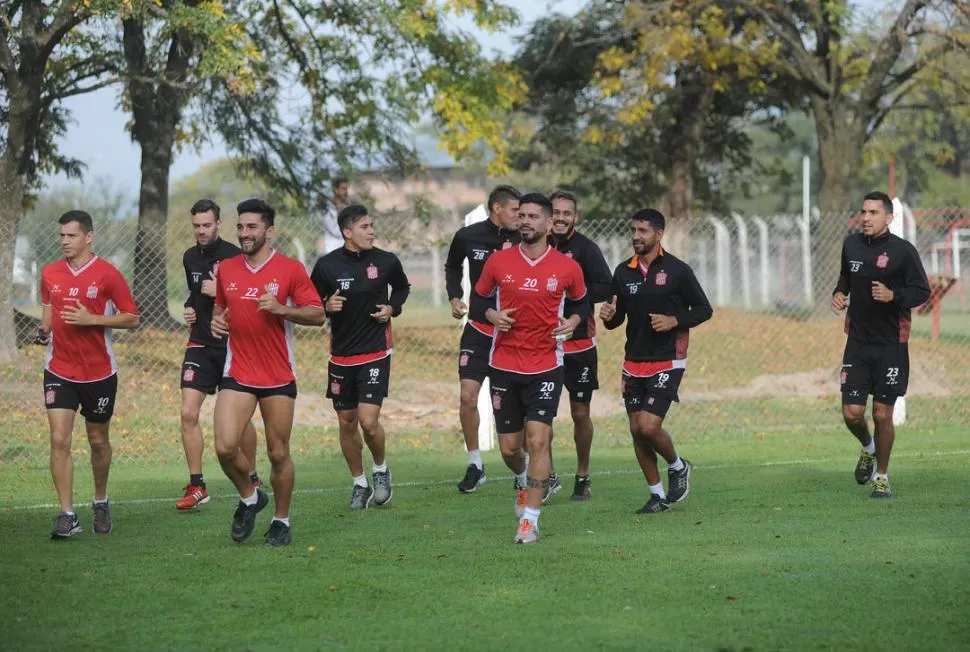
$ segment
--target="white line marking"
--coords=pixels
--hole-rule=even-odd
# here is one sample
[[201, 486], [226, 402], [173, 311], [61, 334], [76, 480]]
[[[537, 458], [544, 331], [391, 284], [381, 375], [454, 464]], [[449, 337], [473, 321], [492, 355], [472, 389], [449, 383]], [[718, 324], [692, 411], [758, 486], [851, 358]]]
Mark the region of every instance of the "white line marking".
[[[697, 470], [718, 470], [734, 468], [766, 468], [778, 466], [813, 465], [839, 463], [846, 463], [847, 457], [831, 458], [783, 460], [752, 463], [700, 465], [692, 463]], [[970, 448], [961, 450], [902, 453], [894, 454], [893, 459], [903, 458], [909, 459], [970, 456]], [[346, 491], [350, 483], [341, 486], [300, 489], [294, 489], [293, 495], [331, 494]], [[162, 498], [150, 498], [112, 501], [111, 505], [138, 505], [174, 502], [178, 499], [170, 496]], [[0, 513], [58, 508], [60, 504], [50, 503], [18, 506], [0, 506]], [[395, 482], [394, 487], [423, 487], [451, 485], [455, 484], [453, 480]], [[596, 472], [593, 476], [615, 476], [638, 475], [642, 472], [638, 469], [623, 469]], [[210, 494], [214, 499], [236, 499], [238, 494]], [[514, 476], [498, 476], [490, 475], [489, 480], [506, 481], [514, 480]]]

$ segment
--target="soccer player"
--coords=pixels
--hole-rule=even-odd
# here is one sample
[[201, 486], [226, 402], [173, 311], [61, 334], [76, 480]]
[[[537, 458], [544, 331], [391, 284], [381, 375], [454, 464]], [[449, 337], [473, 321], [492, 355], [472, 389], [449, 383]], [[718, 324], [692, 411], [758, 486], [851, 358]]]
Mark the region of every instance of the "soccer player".
[[[657, 513], [667, 511], [672, 503], [682, 501], [688, 494], [692, 464], [678, 455], [671, 436], [662, 426], [671, 402], [678, 401], [678, 389], [686, 368], [689, 330], [710, 319], [712, 309], [690, 266], [663, 249], [661, 243], [665, 227], [665, 218], [658, 210], [645, 209], [633, 214], [631, 229], [634, 255], [614, 270], [611, 302], [600, 305], [600, 316], [606, 328], [612, 330], [627, 322], [625, 353], [622, 375], [622, 391], [638, 462], [649, 486], [650, 499], [637, 513]], [[668, 464], [668, 490], [664, 491], [658, 468], [658, 452]]]
[[[489, 361], [492, 405], [504, 461], [516, 475], [516, 514], [520, 520], [514, 542], [526, 544], [538, 542], [541, 505], [548, 488], [551, 471], [550, 449], [553, 420], [557, 412], [563, 384], [563, 343], [588, 316], [589, 306], [582, 270], [576, 262], [558, 251], [548, 243], [553, 208], [546, 196], [530, 192], [519, 199], [519, 230], [522, 241], [518, 246], [494, 253], [487, 261], [474, 288], [478, 300], [473, 303], [471, 318], [496, 326]], [[530, 459], [527, 464], [523, 447], [523, 435], [527, 439]]]
[[[860, 485], [872, 481], [871, 498], [890, 498], [893, 494], [888, 477], [888, 467], [894, 439], [893, 411], [897, 397], [904, 396], [908, 385], [909, 365], [908, 341], [911, 325], [911, 310], [928, 301], [931, 292], [921, 260], [913, 245], [889, 232], [889, 224], [893, 218], [893, 202], [884, 192], [871, 192], [864, 197], [861, 216], [862, 232], [848, 236], [843, 245], [840, 273], [831, 304], [835, 311], [840, 312], [848, 306], [845, 322], [846, 341], [840, 378], [844, 420], [849, 430], [863, 446], [855, 471], [855, 479]], [[869, 394], [873, 396], [872, 414], [875, 428], [875, 441], [870, 434], [865, 413]]]
[[[470, 312], [462, 299], [463, 261], [468, 261], [470, 286], [473, 290], [488, 259], [495, 251], [509, 248], [519, 242], [518, 223], [519, 192], [511, 186], [501, 185], [492, 190], [487, 200], [488, 219], [459, 229], [452, 240], [445, 265], [446, 286], [453, 318], [460, 319]], [[489, 373], [488, 356], [494, 331], [492, 324], [471, 317], [465, 325], [459, 346], [458, 372], [460, 383], [460, 400], [459, 415], [469, 463], [464, 477], [457, 486], [461, 493], [472, 493], [487, 480], [479, 447], [478, 434], [481, 416], [478, 411], [478, 399], [482, 384]], [[478, 302], [487, 307], [494, 304], [473, 293], [469, 296], [472, 312], [476, 312]]]
[[238, 204], [237, 235], [243, 254], [221, 262], [217, 280], [215, 306], [211, 322], [213, 336], [226, 337], [227, 357], [215, 407], [214, 422], [216, 450], [223, 470], [239, 491], [240, 501], [234, 515], [231, 531], [232, 540], [243, 542], [253, 534], [257, 514], [269, 503], [266, 493], [254, 485], [250, 477], [253, 461], [248, 459], [242, 448], [242, 441], [258, 403], [264, 426], [276, 512], [263, 542], [269, 547], [289, 545], [292, 539], [289, 511], [294, 481], [294, 470], [289, 448], [297, 392], [293, 344], [293, 323], [320, 326], [324, 320], [323, 307], [302, 263], [276, 252], [268, 242], [275, 234], [275, 210], [262, 199], [248, 199]]
[[[338, 218], [344, 241], [343, 247], [322, 257], [315, 265], [311, 275], [312, 282], [325, 305], [331, 328], [331, 355], [329, 360], [327, 397], [331, 399], [338, 416], [341, 447], [354, 483], [349, 507], [353, 510], [365, 509], [372, 504], [384, 506], [392, 499], [392, 477], [385, 458], [386, 441], [385, 432], [379, 420], [382, 403], [389, 390], [392, 343], [391, 319], [400, 315], [410, 289], [410, 283], [397, 256], [374, 246], [375, 232], [373, 221], [364, 206], [353, 204], [341, 210]], [[362, 449], [365, 441], [373, 457], [373, 488], [368, 482], [363, 469]]]
[[[565, 386], [569, 393], [571, 417], [574, 425], [573, 432], [577, 458], [577, 464], [572, 501], [588, 501], [590, 496], [589, 460], [594, 431], [590, 413], [590, 405], [593, 391], [598, 389], [598, 360], [595, 336], [595, 319], [592, 313], [593, 304], [610, 300], [612, 276], [611, 271], [599, 246], [589, 238], [574, 229], [580, 219], [577, 196], [567, 191], [557, 190], [549, 197], [553, 207], [552, 240], [556, 249], [576, 261], [582, 269], [590, 307], [590, 316], [576, 328], [571, 339], [563, 343]], [[557, 474], [553, 471], [546, 500], [557, 492], [561, 486]]]
[[139, 325], [138, 311], [127, 283], [121, 273], [111, 264], [93, 253], [91, 247], [94, 238], [93, 221], [87, 212], [72, 209], [58, 218], [60, 243], [64, 259], [45, 266], [41, 272], [42, 324], [38, 339], [48, 347], [44, 375], [44, 394], [51, 439], [50, 467], [61, 510], [51, 534], [53, 539], [66, 539], [83, 531], [73, 507], [73, 464], [71, 453], [73, 427], [78, 406], [85, 422], [94, 479], [93, 530], [95, 534], [107, 534], [113, 529], [106, 487], [113, 453], [109, 438], [109, 423], [114, 410], [118, 382], [117, 367], [111, 340], [112, 329], [133, 329]]
[[[210, 501], [202, 471], [204, 442], [199, 420], [200, 411], [206, 396], [214, 394], [222, 377], [226, 358], [225, 339], [214, 337], [211, 331], [211, 321], [216, 291], [216, 279], [221, 261], [240, 255], [241, 249], [220, 238], [221, 208], [212, 200], [202, 198], [191, 207], [190, 211], [196, 245], [186, 250], [183, 256], [183, 263], [189, 295], [184, 307], [184, 318], [190, 329], [189, 340], [184, 356], [180, 381], [181, 395], [181, 437], [191, 477], [175, 507], [180, 510], [190, 510]], [[259, 486], [259, 478], [255, 471], [257, 440], [255, 428], [250, 422], [243, 435], [241, 445], [246, 458], [254, 462], [249, 477], [255, 486]]]

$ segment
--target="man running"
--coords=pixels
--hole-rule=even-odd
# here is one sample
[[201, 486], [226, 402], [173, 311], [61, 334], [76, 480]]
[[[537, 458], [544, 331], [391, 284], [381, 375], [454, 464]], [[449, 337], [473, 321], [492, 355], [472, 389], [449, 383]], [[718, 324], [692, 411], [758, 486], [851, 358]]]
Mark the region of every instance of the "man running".
[[[589, 308], [582, 271], [577, 263], [551, 246], [547, 240], [552, 220], [552, 203], [538, 192], [521, 196], [519, 206], [519, 230], [522, 241], [518, 246], [495, 253], [488, 259], [474, 288], [479, 301], [473, 301], [471, 318], [491, 323], [496, 329], [489, 359], [492, 406], [504, 462], [516, 475], [516, 515], [520, 520], [514, 542], [524, 544], [538, 542], [541, 505], [548, 489], [551, 470], [550, 446], [553, 420], [557, 412], [563, 384], [563, 343], [588, 316]], [[530, 459], [527, 464], [523, 445], [523, 435], [527, 439]], [[486, 298], [494, 300], [492, 308]]]
[[[678, 389], [686, 368], [689, 330], [710, 319], [712, 309], [690, 266], [663, 249], [661, 243], [665, 227], [665, 218], [658, 210], [644, 209], [634, 214], [631, 221], [633, 257], [616, 268], [613, 277], [613, 299], [600, 307], [600, 316], [608, 330], [616, 329], [626, 320], [626, 342], [622, 378], [622, 391], [638, 462], [649, 486], [650, 499], [637, 513], [657, 513], [667, 511], [671, 504], [682, 500], [688, 495], [691, 464], [677, 454], [671, 435], [663, 427], [663, 421], [672, 402], [679, 401]], [[658, 452], [668, 464], [668, 488], [666, 493], [660, 477], [657, 456]]]
[[216, 299], [211, 325], [213, 335], [227, 338], [227, 357], [214, 414], [216, 449], [222, 468], [239, 492], [240, 501], [234, 515], [231, 531], [232, 540], [243, 542], [253, 534], [257, 514], [268, 504], [268, 495], [252, 484], [249, 474], [254, 464], [242, 450], [243, 437], [258, 403], [264, 426], [275, 504], [275, 514], [264, 541], [267, 547], [290, 545], [292, 538], [289, 510], [294, 482], [294, 470], [289, 448], [297, 392], [293, 344], [293, 323], [318, 326], [324, 323], [323, 307], [302, 263], [276, 252], [268, 242], [275, 234], [275, 210], [262, 199], [249, 199], [238, 204], [237, 236], [244, 255], [223, 261], [218, 274]]
[[[344, 241], [343, 247], [322, 257], [316, 264], [311, 275], [312, 282], [325, 305], [331, 326], [331, 355], [329, 360], [327, 397], [331, 399], [338, 416], [341, 447], [354, 483], [349, 507], [353, 510], [365, 509], [372, 504], [384, 506], [392, 499], [392, 476], [386, 462], [386, 435], [379, 419], [382, 404], [389, 392], [392, 345], [391, 319], [400, 315], [410, 289], [410, 283], [397, 256], [374, 246], [375, 232], [373, 221], [364, 206], [353, 204], [341, 210], [338, 218]], [[365, 442], [373, 457], [373, 488], [368, 482], [363, 469], [362, 449]]]
[[[175, 503], [178, 510], [190, 510], [210, 501], [202, 470], [204, 442], [199, 420], [201, 408], [206, 396], [214, 394], [222, 377], [226, 358], [226, 340], [212, 336], [211, 321], [216, 291], [216, 279], [221, 261], [240, 255], [241, 249], [220, 238], [221, 212], [219, 205], [208, 199], [200, 199], [189, 209], [197, 245], [186, 250], [182, 258], [189, 295], [184, 307], [184, 319], [191, 330], [183, 362], [180, 381], [181, 395], [181, 435], [190, 477], [182, 497]], [[255, 471], [257, 440], [255, 429], [250, 421], [243, 435], [241, 445], [246, 458], [254, 462], [249, 477], [254, 486], [259, 486], [259, 478]]]
[[[488, 259], [494, 251], [506, 249], [519, 242], [518, 223], [519, 193], [514, 187], [501, 185], [492, 190], [487, 200], [488, 219], [459, 229], [452, 240], [445, 265], [446, 285], [453, 317], [460, 320], [470, 312], [462, 299], [463, 262], [468, 261], [470, 286], [473, 290]], [[469, 461], [464, 478], [456, 485], [461, 493], [473, 493], [486, 479], [479, 446], [478, 434], [481, 416], [478, 411], [478, 399], [482, 384], [489, 373], [488, 356], [494, 331], [493, 325], [470, 315], [462, 333], [458, 362], [458, 372], [460, 383], [460, 402], [459, 415]], [[484, 312], [479, 303], [486, 308], [492, 303], [475, 295], [474, 290], [469, 297], [472, 312]]]
[[[893, 218], [892, 200], [883, 192], [871, 192], [864, 197], [861, 220], [862, 232], [847, 236], [843, 246], [840, 275], [830, 305], [839, 313], [848, 306], [845, 322], [846, 341], [841, 374], [843, 416], [846, 426], [862, 445], [862, 451], [855, 469], [855, 480], [860, 484], [872, 483], [871, 498], [890, 498], [893, 494], [888, 477], [888, 466], [894, 439], [893, 413], [896, 399], [906, 394], [909, 372], [908, 342], [911, 325], [911, 310], [928, 301], [931, 291], [919, 254], [911, 243], [889, 232], [889, 224]], [[869, 394], [873, 395], [872, 415], [875, 428], [875, 440], [870, 434], [865, 413]]]
[[[594, 432], [590, 409], [593, 391], [598, 389], [598, 359], [595, 336], [596, 324], [592, 311], [593, 305], [610, 299], [612, 275], [601, 249], [593, 240], [574, 229], [580, 220], [577, 196], [570, 192], [557, 189], [550, 197], [553, 209], [552, 240], [557, 249], [577, 262], [582, 269], [590, 306], [590, 316], [576, 328], [571, 339], [563, 342], [565, 386], [569, 393], [570, 408], [577, 459], [574, 487], [571, 499], [575, 501], [588, 501], [590, 497], [589, 459]], [[557, 492], [561, 486], [557, 474], [553, 471], [546, 500]]]
[[133, 329], [139, 325], [138, 311], [126, 280], [115, 267], [92, 252], [91, 247], [94, 237], [93, 220], [87, 212], [72, 209], [58, 218], [60, 243], [64, 259], [45, 266], [41, 273], [42, 325], [38, 340], [48, 346], [44, 375], [44, 394], [51, 439], [50, 468], [61, 511], [55, 521], [51, 538], [66, 539], [82, 532], [73, 504], [73, 463], [71, 453], [73, 427], [78, 406], [85, 422], [94, 479], [93, 528], [94, 534], [107, 534], [113, 529], [106, 487], [113, 453], [109, 438], [109, 425], [114, 409], [118, 383], [116, 362], [111, 339], [112, 329]]

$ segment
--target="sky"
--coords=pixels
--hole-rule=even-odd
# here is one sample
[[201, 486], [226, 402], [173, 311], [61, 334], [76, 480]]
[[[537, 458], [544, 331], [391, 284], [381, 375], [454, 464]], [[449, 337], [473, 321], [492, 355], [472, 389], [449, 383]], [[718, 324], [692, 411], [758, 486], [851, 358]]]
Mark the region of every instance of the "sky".
[[[110, 186], [133, 198], [137, 196], [140, 174], [140, 151], [125, 128], [128, 118], [127, 114], [117, 108], [118, 89], [109, 89], [70, 98], [64, 104], [72, 113], [74, 123], [59, 144], [63, 153], [82, 161], [87, 165], [82, 182], [70, 181], [61, 176], [52, 176], [47, 179], [50, 186], [80, 183], [90, 184], [98, 179], [108, 181]], [[520, 24], [516, 30], [490, 35], [482, 33], [482, 41], [488, 51], [510, 54], [516, 49], [515, 37], [524, 33], [535, 18], [553, 11], [568, 14], [574, 13], [585, 4], [585, 0], [530, 0], [517, 3], [521, 18]], [[171, 177], [172, 181], [193, 174], [202, 164], [226, 157], [226, 150], [221, 142], [206, 143], [199, 152], [188, 148], [179, 154], [173, 164]]]

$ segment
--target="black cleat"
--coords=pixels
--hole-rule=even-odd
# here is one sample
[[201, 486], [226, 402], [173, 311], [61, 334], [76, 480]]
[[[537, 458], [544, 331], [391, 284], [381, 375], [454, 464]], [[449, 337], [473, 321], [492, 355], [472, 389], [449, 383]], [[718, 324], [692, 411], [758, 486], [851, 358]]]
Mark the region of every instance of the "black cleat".
[[876, 460], [875, 456], [869, 454], [862, 448], [859, 459], [855, 468], [854, 474], [856, 482], [861, 485], [865, 485], [871, 480], [874, 473]]
[[589, 501], [591, 496], [590, 485], [590, 477], [588, 476], [582, 477], [577, 475], [575, 478], [574, 490], [570, 497], [571, 501], [577, 501], [584, 502]]
[[682, 501], [689, 494], [689, 480], [692, 470], [692, 465], [688, 460], [681, 458], [685, 468], [678, 471], [668, 470], [668, 478], [667, 503], [676, 503]]
[[238, 543], [245, 541], [252, 535], [255, 528], [255, 522], [257, 514], [268, 505], [268, 495], [260, 489], [257, 489], [257, 502], [253, 505], [247, 505], [240, 500], [234, 514], [231, 531], [231, 538]]
[[466, 470], [464, 478], [457, 484], [458, 490], [463, 493], [474, 493], [486, 480], [486, 475], [483, 466], [480, 470], [475, 464], [469, 464]]
[[635, 512], [638, 514], [645, 514], [665, 512], [670, 509], [670, 504], [668, 500], [660, 497], [655, 494], [651, 494], [650, 500], [642, 507]]
[[290, 545], [292, 541], [291, 527], [278, 520], [273, 519], [265, 536], [264, 546], [272, 548], [280, 547]]
[[54, 527], [51, 534], [51, 539], [66, 539], [81, 533], [82, 531], [76, 514], [69, 514], [62, 511], [55, 520]]

